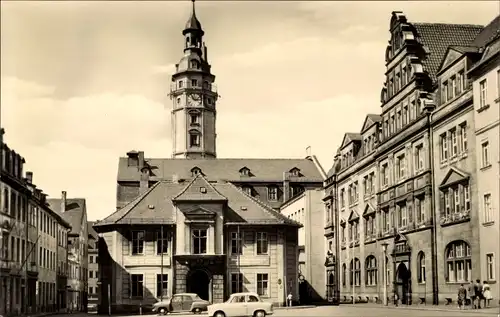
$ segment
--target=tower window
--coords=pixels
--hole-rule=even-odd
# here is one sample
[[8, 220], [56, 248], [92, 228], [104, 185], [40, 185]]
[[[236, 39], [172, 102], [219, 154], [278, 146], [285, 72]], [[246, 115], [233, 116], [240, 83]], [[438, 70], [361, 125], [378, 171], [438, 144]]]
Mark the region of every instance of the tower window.
[[212, 105], [212, 99], [211, 98], [207, 98], [207, 103], [208, 105]]
[[182, 81], [178, 81], [178, 88], [182, 88], [183, 86], [183, 81], [181, 80]]
[[180, 104], [181, 103], [181, 99], [179, 96], [176, 101], [177, 101], [177, 104]]
[[193, 147], [199, 147], [200, 145], [200, 135], [196, 134], [190, 134], [190, 146]]
[[194, 68], [198, 68], [198, 62], [196, 60], [192, 60], [191, 63], [191, 67]]
[[195, 114], [190, 114], [190, 118], [192, 126], [193, 125], [198, 125], [199, 123], [199, 115]]
[[204, 81], [203, 84], [203, 88], [205, 89], [209, 89], [209, 82], [208, 81]]
[[192, 79], [191, 82], [191, 86], [195, 87], [198, 86], [198, 82], [197, 79]]

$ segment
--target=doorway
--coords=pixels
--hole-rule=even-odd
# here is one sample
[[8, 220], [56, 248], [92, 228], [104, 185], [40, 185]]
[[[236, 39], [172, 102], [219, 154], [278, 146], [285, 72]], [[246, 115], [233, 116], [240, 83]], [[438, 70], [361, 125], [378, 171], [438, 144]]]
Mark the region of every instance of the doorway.
[[198, 269], [194, 271], [189, 274], [187, 284], [187, 292], [191, 293], [195, 293], [201, 298], [205, 300], [210, 301], [210, 278], [208, 273], [203, 270]]
[[404, 263], [400, 263], [397, 269], [396, 276], [396, 291], [400, 300], [401, 300], [401, 303], [406, 305], [411, 303], [409, 302], [410, 292], [410, 273], [405, 264]]

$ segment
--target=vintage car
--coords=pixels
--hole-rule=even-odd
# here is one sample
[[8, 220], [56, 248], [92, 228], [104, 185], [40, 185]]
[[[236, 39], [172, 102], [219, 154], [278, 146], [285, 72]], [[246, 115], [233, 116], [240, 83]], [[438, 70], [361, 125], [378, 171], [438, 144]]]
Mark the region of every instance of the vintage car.
[[173, 295], [173, 296], [162, 301], [160, 301], [154, 304], [152, 311], [162, 315], [166, 314], [170, 312], [191, 312], [197, 314], [207, 310], [207, 307], [210, 303], [207, 301], [200, 298], [197, 294], [193, 293], [181, 293]]
[[208, 316], [213, 317], [245, 317], [249, 316], [258, 317], [262, 317], [273, 314], [273, 303], [263, 302], [257, 293], [247, 292], [245, 293], [233, 293], [226, 302], [210, 305], [208, 307]]

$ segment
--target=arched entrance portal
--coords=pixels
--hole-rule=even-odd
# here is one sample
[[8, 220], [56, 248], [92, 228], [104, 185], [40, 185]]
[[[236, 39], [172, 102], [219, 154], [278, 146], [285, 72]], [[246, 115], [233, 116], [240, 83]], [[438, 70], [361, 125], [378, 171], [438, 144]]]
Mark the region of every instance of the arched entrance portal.
[[211, 293], [210, 289], [211, 283], [211, 279], [209, 275], [205, 270], [198, 269], [191, 272], [188, 277], [187, 284], [187, 292], [191, 293], [195, 293], [201, 298], [208, 301], [211, 301]]
[[410, 273], [405, 264], [404, 263], [400, 263], [397, 269], [396, 274], [396, 289], [398, 296], [401, 301], [402, 304], [411, 304], [407, 301], [409, 300], [410, 290], [409, 284], [410, 282]]

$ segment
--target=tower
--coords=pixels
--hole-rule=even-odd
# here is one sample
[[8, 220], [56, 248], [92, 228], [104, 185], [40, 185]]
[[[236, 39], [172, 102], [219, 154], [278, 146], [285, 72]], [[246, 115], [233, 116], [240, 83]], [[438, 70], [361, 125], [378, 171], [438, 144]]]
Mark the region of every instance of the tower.
[[173, 158], [186, 158], [190, 159], [211, 158], [216, 158], [216, 104], [218, 96], [214, 83], [215, 77], [211, 72], [211, 66], [208, 62], [207, 55], [207, 49], [203, 40], [204, 31], [195, 14], [195, 4], [193, 0], [192, 13], [182, 33], [184, 37], [184, 55], [176, 66], [176, 70], [172, 77], [170, 95], [173, 105], [171, 116], [172, 122]]

